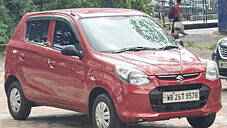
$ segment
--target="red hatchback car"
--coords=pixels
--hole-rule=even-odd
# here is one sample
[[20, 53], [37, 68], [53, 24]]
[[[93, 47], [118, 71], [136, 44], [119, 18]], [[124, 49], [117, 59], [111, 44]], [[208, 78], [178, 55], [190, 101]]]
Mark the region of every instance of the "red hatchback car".
[[216, 116], [216, 112], [221, 109], [221, 85], [218, 70], [216, 63], [210, 60], [204, 60], [194, 55], [181, 46], [158, 24], [149, 16], [141, 12], [135, 10], [121, 9], [106, 9], [75, 9], [59, 10], [26, 14], [22, 19], [7, 46], [6, 51], [5, 78], [5, 89], [8, 99], [8, 104], [9, 110], [13, 118], [17, 120], [22, 120], [28, 118], [32, 107], [37, 106], [44, 105], [62, 108], [88, 114], [93, 123], [94, 128], [122, 128], [124, 123], [147, 121], [165, 120], [173, 118], [177, 118], [186, 117], [189, 123], [194, 127], [208, 127], [212, 125]]

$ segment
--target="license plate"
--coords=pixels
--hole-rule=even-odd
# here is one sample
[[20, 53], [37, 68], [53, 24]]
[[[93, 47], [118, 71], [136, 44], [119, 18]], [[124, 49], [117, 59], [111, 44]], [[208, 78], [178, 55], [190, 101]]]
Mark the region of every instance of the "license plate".
[[219, 67], [222, 68], [227, 68], [227, 62], [221, 61], [219, 61]]
[[196, 101], [200, 100], [200, 95], [199, 90], [188, 90], [186, 91], [177, 91], [167, 92], [163, 92], [163, 103], [172, 103], [183, 102]]

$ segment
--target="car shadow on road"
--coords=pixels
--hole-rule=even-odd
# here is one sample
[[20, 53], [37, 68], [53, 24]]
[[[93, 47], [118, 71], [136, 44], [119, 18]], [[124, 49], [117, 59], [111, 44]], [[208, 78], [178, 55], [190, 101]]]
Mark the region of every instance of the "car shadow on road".
[[[65, 114], [60, 114], [62, 115], [48, 116], [31, 117], [25, 122], [29, 121], [27, 122], [50, 126], [53, 128], [53, 126], [56, 126], [56, 128], [62, 127], [65, 128], [92, 128], [92, 124], [87, 115], [79, 114], [71, 114], [73, 115]], [[187, 128], [185, 127], [178, 127], [176, 123], [176, 125], [163, 123], [161, 122], [150, 123], [148, 122], [145, 122], [141, 123], [129, 124], [123, 127], [126, 128]]]
[[39, 124], [43, 124], [45, 125], [67, 128], [92, 128], [92, 124], [90, 120], [88, 119], [87, 115], [77, 114], [59, 114], [61, 115], [49, 116], [40, 116], [34, 117], [36, 116], [30, 117], [26, 120], [29, 121]]

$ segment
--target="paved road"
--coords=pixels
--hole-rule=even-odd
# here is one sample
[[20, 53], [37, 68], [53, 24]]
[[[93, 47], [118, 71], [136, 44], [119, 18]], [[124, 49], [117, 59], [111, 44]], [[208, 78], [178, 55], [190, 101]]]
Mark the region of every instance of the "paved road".
[[186, 33], [190, 34], [186, 36], [181, 38], [184, 42], [190, 41], [194, 41], [197, 45], [205, 45], [207, 46], [218, 41], [220, 39], [226, 36], [224, 35], [217, 34], [218, 32], [218, 28], [207, 28], [205, 29], [198, 29], [186, 30]]

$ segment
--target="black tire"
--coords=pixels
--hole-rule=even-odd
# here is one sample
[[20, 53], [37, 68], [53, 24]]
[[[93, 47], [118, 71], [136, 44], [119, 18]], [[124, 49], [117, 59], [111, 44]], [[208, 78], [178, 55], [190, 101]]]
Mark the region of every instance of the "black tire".
[[99, 127], [98, 126], [96, 120], [96, 109], [99, 103], [103, 103], [102, 102], [106, 104], [109, 110], [110, 115], [110, 119], [108, 128], [123, 128], [123, 124], [119, 119], [116, 113], [116, 111], [112, 101], [111, 98], [108, 98], [110, 97], [104, 94], [100, 94], [102, 95], [97, 96], [94, 102], [92, 110], [92, 119], [93, 127], [96, 128], [101, 128]]
[[187, 118], [188, 121], [190, 125], [194, 128], [207, 128], [211, 126], [214, 122], [216, 117], [216, 113], [211, 113], [213, 114], [210, 114], [206, 116], [191, 118]]
[[[17, 81], [12, 82], [9, 86], [9, 87], [7, 91], [7, 96], [8, 108], [11, 115], [15, 120], [23, 120], [27, 119], [30, 114], [31, 110], [31, 104], [25, 97], [22, 89], [19, 82]], [[18, 90], [17, 95], [19, 92], [20, 100], [16, 102], [20, 104], [19, 110], [18, 108], [17, 111], [13, 110], [13, 108], [10, 102], [10, 98], [11, 96], [12, 90], [17, 90], [17, 92]]]

